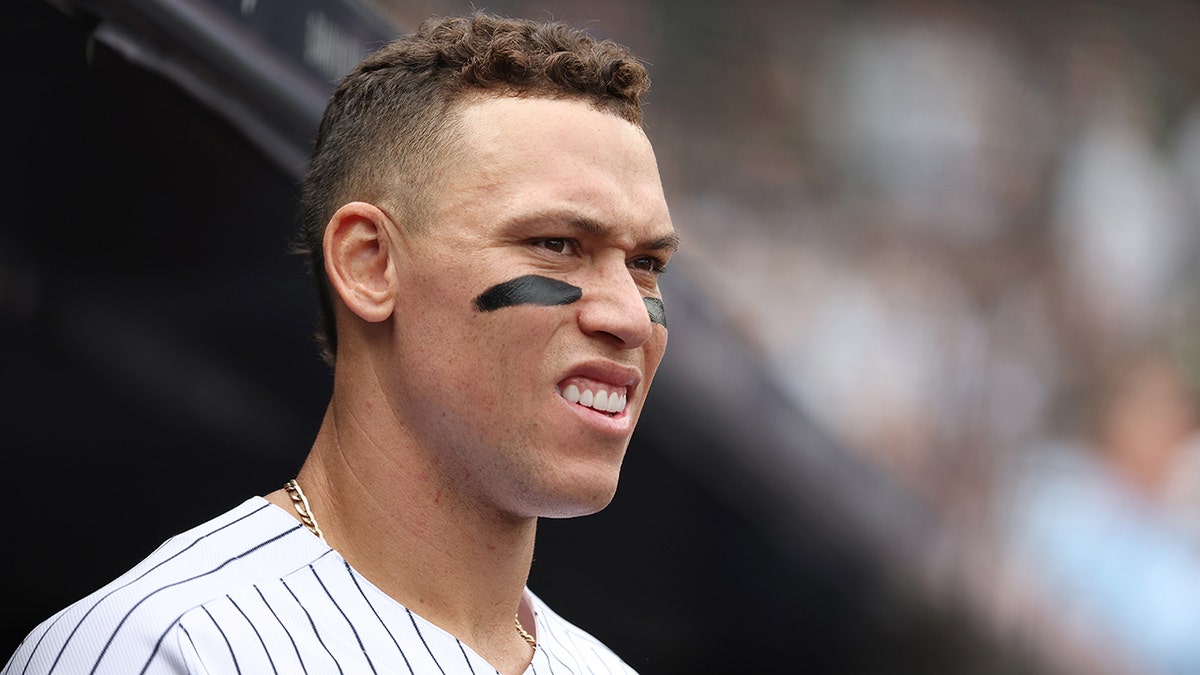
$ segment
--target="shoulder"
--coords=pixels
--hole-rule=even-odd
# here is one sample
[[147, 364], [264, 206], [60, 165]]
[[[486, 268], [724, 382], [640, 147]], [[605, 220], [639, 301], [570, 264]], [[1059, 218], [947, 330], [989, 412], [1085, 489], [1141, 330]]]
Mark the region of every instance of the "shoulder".
[[421, 673], [494, 672], [494, 668], [453, 635], [437, 627], [382, 593], [338, 555], [333, 552], [286, 577], [245, 588], [189, 612], [178, 624], [183, 652], [194, 655], [211, 672], [268, 672]]
[[184, 635], [179, 633], [183, 617], [233, 592], [288, 575], [329, 550], [286, 513], [260, 498], [254, 498], [207, 522], [169, 539], [141, 563], [100, 589], [56, 614], [33, 630], [11, 658], [7, 671], [31, 673], [68, 672], [138, 672], [165, 658], [177, 658]]
[[582, 673], [620, 673], [636, 675], [636, 671], [604, 643], [586, 631], [562, 617], [528, 589], [527, 592], [532, 599], [537, 625], [538, 652], [534, 662], [535, 667], [544, 660], [552, 672], [558, 672], [565, 666], [567, 672]]

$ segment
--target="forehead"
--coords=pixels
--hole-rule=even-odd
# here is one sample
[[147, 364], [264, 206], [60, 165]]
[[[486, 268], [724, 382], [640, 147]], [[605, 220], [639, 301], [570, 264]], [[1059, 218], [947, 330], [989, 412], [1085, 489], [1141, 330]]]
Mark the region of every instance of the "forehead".
[[563, 218], [603, 225], [609, 231], [626, 233], [630, 238], [662, 237], [674, 234], [653, 150], [643, 131], [637, 125], [578, 100], [504, 97], [477, 97], [461, 104], [456, 111], [454, 150], [434, 196], [444, 216], [462, 217], [473, 214], [493, 224], [499, 220], [529, 217], [537, 213], [558, 214]]

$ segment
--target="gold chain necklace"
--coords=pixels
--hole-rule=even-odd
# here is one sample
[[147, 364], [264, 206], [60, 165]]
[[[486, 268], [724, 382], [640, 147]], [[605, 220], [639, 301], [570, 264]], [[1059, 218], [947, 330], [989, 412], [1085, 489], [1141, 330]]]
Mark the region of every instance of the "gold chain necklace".
[[[304, 525], [323, 542], [327, 543], [311, 509], [307, 499], [296, 480], [292, 479], [286, 483], [285, 490], [291, 499], [294, 507]], [[536, 639], [523, 628], [518, 616], [514, 615], [514, 624], [518, 633], [523, 640], [536, 650], [537, 646]]]
[[327, 543], [320, 528], [312, 514], [311, 509], [306, 497], [300, 487], [297, 481], [294, 479], [288, 481], [285, 488], [293, 503], [293, 505], [304, 525], [323, 542]]
[[519, 620], [518, 616], [514, 614], [514, 624], [518, 633], [533, 649], [537, 650], [537, 643], [535, 638], [525, 630]]

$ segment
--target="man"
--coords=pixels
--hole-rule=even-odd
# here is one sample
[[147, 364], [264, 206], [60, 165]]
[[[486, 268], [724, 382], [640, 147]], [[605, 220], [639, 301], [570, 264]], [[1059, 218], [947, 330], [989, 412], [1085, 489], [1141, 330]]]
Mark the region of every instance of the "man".
[[427, 23], [414, 35], [384, 47], [347, 77], [330, 100], [304, 187], [303, 238], [319, 282], [327, 357], [335, 366], [332, 398], [316, 440], [295, 482], [176, 537], [122, 577], [42, 624], [28, 636], [2, 672], [11, 673], [633, 672], [605, 646], [555, 614], [526, 588], [538, 518], [579, 516], [602, 509], [614, 495], [621, 461], [667, 341], [666, 321], [656, 279], [677, 245], [652, 150], [641, 128], [640, 99], [649, 85], [644, 70], [624, 49], [565, 27], [477, 15]]

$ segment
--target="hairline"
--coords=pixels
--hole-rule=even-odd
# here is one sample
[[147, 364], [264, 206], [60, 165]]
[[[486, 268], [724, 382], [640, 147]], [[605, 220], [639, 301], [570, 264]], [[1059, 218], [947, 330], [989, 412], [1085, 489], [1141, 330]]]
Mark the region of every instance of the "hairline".
[[[520, 99], [575, 102], [585, 105], [595, 111], [626, 122], [644, 132], [644, 126], [613, 109], [592, 100], [587, 95], [538, 90], [526, 91], [503, 87], [494, 89], [469, 89], [450, 96], [436, 123], [430, 128], [431, 136], [421, 157], [405, 166], [390, 169], [376, 164], [377, 178], [373, 179], [374, 185], [365, 186], [356, 191], [372, 194], [363, 200], [375, 205], [412, 232], [422, 232], [429, 226], [433, 211], [433, 192], [443, 173], [468, 152], [468, 129], [464, 122], [466, 113], [470, 108], [505, 99]], [[411, 187], [406, 196], [397, 199], [396, 194], [401, 183], [408, 183]], [[403, 142], [396, 142], [388, 149], [389, 158], [394, 157], [398, 149], [403, 148]], [[356, 200], [343, 198], [343, 203]]]

